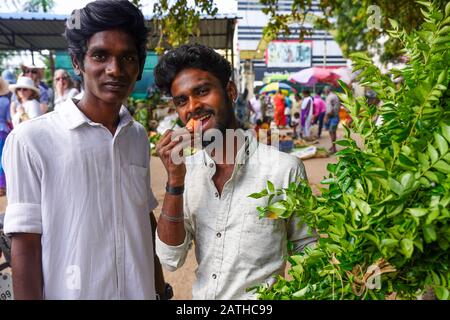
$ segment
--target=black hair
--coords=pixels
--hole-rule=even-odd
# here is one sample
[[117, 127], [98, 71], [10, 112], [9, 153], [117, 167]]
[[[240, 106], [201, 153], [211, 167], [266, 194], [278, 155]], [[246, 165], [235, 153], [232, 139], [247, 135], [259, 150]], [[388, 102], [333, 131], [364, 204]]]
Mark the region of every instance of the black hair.
[[305, 88], [302, 92], [308, 95], [310, 95], [310, 90], [306, 89]]
[[224, 91], [230, 80], [232, 72], [232, 68], [229, 62], [224, 57], [213, 50], [213, 49], [203, 45], [197, 44], [186, 44], [169, 51], [161, 57], [154, 70], [155, 85], [163, 92], [170, 95], [171, 93], [171, 85], [178, 73], [185, 69], [191, 68], [200, 69], [211, 73], [220, 81]]
[[[64, 35], [68, 43], [68, 50], [72, 58], [77, 60], [81, 68], [84, 68], [83, 63], [87, 50], [87, 41], [96, 33], [108, 30], [115, 29], [123, 30], [129, 34], [134, 38], [139, 57], [140, 71], [138, 77], [139, 81], [141, 78], [146, 58], [146, 48], [148, 32], [143, 14], [136, 6], [127, 0], [99, 0], [88, 3], [83, 9], [73, 11], [71, 16], [68, 18]], [[79, 25], [72, 25], [73, 19], [79, 21]]]

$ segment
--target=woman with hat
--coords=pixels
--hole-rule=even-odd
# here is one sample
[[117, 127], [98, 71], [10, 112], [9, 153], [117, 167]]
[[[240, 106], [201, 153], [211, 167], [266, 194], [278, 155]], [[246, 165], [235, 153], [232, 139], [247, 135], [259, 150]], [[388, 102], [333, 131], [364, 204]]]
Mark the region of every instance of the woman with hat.
[[[1, 77], [0, 80], [0, 159], [2, 158], [3, 148], [7, 137], [10, 131], [10, 127], [9, 124], [11, 120], [10, 113], [10, 97], [9, 83]], [[4, 196], [6, 193], [6, 182], [5, 175], [1, 161], [0, 162], [0, 196]]]
[[14, 127], [20, 123], [26, 120], [34, 118], [42, 114], [39, 102], [39, 89], [34, 84], [33, 80], [27, 77], [19, 77], [16, 84], [9, 85], [9, 89], [17, 95], [18, 101], [13, 101], [11, 104], [11, 112], [12, 120]]

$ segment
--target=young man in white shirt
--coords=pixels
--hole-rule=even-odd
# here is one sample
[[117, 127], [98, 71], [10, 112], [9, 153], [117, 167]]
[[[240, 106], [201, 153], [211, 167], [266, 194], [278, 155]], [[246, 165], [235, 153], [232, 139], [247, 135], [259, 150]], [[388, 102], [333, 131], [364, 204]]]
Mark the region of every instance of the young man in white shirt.
[[[156, 250], [162, 265], [172, 271], [182, 266], [193, 241], [195, 242], [196, 258], [198, 263], [197, 278], [192, 289], [193, 299], [255, 299], [255, 292], [246, 292], [247, 288], [264, 283], [273, 283], [273, 275], [284, 273], [288, 241], [293, 241], [297, 251], [316, 240], [296, 218], [287, 220], [263, 218], [259, 220], [257, 206], [265, 206], [267, 199], [254, 199], [247, 197], [252, 193], [261, 191], [269, 180], [278, 188], [285, 187], [301, 178], [306, 179], [305, 169], [300, 159], [281, 152], [273, 147], [258, 143], [254, 137], [239, 130], [233, 110], [233, 103], [237, 96], [236, 86], [231, 80], [232, 69], [228, 61], [212, 49], [201, 45], [184, 45], [165, 54], [155, 68], [155, 82], [162, 91], [171, 95], [181, 120], [186, 124], [195, 118], [194, 133], [191, 129], [169, 130], [163, 135], [157, 147], [157, 151], [163, 162], [168, 174], [166, 193], [157, 229]], [[191, 140], [199, 147], [195, 155], [179, 159], [178, 156], [183, 148], [190, 145]]]
[[7, 139], [3, 159], [8, 185], [8, 205], [6, 211], [4, 231], [12, 236], [12, 254], [13, 288], [16, 299], [155, 299], [155, 261], [150, 216], [157, 203], [150, 186], [149, 149], [146, 130], [133, 119], [121, 102], [131, 93], [135, 83], [142, 75], [146, 54], [147, 29], [142, 13], [128, 1], [101, 0], [89, 3], [85, 8], [74, 12], [82, 27], [77, 27], [68, 21], [65, 34], [75, 71], [83, 79], [85, 94], [80, 100], [68, 99], [63, 108], [19, 125]]

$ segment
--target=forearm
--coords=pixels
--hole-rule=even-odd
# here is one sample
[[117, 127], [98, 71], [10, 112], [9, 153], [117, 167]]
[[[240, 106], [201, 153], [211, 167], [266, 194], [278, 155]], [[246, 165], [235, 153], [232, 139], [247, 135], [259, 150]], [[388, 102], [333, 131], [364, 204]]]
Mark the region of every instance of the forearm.
[[[158, 234], [161, 241], [168, 245], [173, 246], [179, 246], [184, 242], [186, 235], [184, 224], [183, 215], [183, 196], [181, 195], [174, 196], [166, 193], [163, 204], [162, 209], [162, 213], [157, 225]], [[179, 219], [179, 221], [174, 221], [167, 217], [172, 217], [175, 219]]]
[[153, 243], [154, 257], [154, 263], [155, 283], [155, 287], [156, 291], [160, 296], [164, 294], [165, 288], [165, 282], [164, 275], [162, 269], [161, 264], [157, 255], [156, 256], [155, 243], [155, 238], [157, 223], [154, 215], [151, 211], [150, 216], [152, 228]]
[[39, 300], [43, 299], [43, 284], [42, 265], [41, 254], [40, 235], [34, 234], [16, 234], [12, 236], [11, 255], [11, 261], [14, 295], [16, 300]]

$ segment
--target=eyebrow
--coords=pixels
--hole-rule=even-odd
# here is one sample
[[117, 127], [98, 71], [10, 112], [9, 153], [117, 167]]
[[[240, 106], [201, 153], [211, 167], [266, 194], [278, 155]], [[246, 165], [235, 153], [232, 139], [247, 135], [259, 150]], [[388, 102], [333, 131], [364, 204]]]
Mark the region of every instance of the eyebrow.
[[[105, 48], [100, 46], [92, 46], [94, 47], [90, 47], [87, 52], [108, 52], [108, 49]], [[127, 49], [121, 54], [138, 54], [138, 50], [136, 49]]]
[[[190, 92], [196, 91], [197, 90], [204, 86], [210, 86], [212, 84], [210, 80], [208, 79], [201, 79], [199, 80], [203, 82], [201, 82], [194, 87], [189, 89]], [[184, 97], [187, 95], [184, 93], [181, 94], [176, 96], [172, 96], [173, 99], [182, 98], [180, 97]]]

